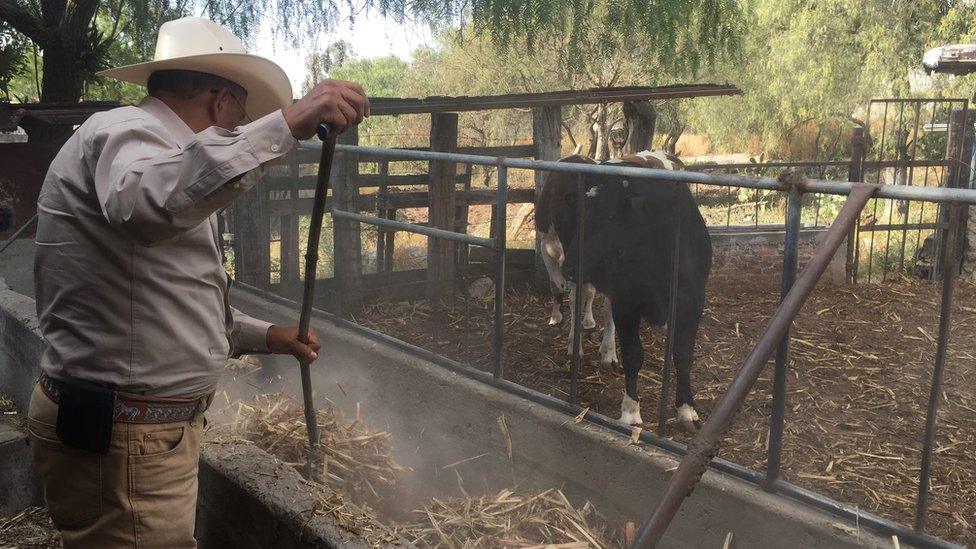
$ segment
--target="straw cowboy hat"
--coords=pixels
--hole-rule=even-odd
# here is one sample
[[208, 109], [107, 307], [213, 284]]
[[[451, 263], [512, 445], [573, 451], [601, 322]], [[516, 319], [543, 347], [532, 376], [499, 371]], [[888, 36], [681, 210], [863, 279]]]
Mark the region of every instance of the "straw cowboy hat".
[[285, 72], [274, 62], [265, 58], [247, 53], [241, 40], [226, 28], [206, 19], [198, 17], [186, 17], [164, 23], [159, 30], [153, 61], [119, 67], [102, 71], [96, 74], [136, 84], [145, 86], [151, 73], [167, 69], [190, 70], [216, 75], [227, 79], [243, 87], [248, 93], [245, 108], [249, 116], [254, 119], [291, 104], [293, 100], [291, 84]]

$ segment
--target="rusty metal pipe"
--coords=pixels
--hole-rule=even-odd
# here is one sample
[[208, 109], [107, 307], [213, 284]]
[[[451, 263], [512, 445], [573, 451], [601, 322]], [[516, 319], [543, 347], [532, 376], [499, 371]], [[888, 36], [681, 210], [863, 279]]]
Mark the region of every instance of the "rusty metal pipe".
[[920, 475], [914, 527], [916, 531], [921, 532], [925, 529], [928, 507], [928, 498], [934, 439], [936, 429], [939, 406], [942, 394], [942, 383], [946, 360], [951, 316], [952, 299], [958, 259], [958, 242], [961, 206], [957, 204], [949, 204], [949, 227], [943, 259], [943, 274], [940, 317], [935, 362], [930, 389], [921, 457]]
[[[780, 343], [776, 353], [773, 387], [773, 398], [769, 429], [766, 475], [764, 484], [767, 489], [771, 488], [771, 483], [778, 479], [780, 475], [786, 404], [786, 388], [790, 357], [790, 333], [788, 328]], [[796, 280], [802, 201], [803, 195], [796, 190], [789, 193], [786, 221], [786, 234], [784, 240], [784, 251], [781, 281], [781, 299], [785, 299]]]
[[671, 278], [669, 290], [669, 302], [664, 361], [662, 371], [661, 388], [658, 406], [657, 433], [661, 438], [665, 436], [666, 421], [668, 414], [668, 401], [670, 397], [670, 388], [674, 367], [674, 350], [677, 319], [677, 306], [680, 254], [682, 211], [679, 205], [681, 186], [676, 183], [673, 190], [674, 204], [674, 216], [672, 233]]
[[[325, 206], [334, 157], [336, 138], [324, 124], [320, 124], [317, 131], [319, 138], [323, 140], [316, 189], [311, 218], [305, 258], [305, 273], [303, 294], [298, 331], [298, 339], [306, 345], [309, 341], [309, 327], [314, 296], [319, 245]], [[319, 433], [314, 405], [309, 363], [300, 362], [300, 367], [303, 395], [304, 412], [309, 443], [309, 449], [305, 469], [306, 477], [311, 479], [316, 462], [319, 439]]]
[[577, 174], [576, 180], [577, 202], [577, 216], [576, 239], [577, 243], [576, 276], [573, 312], [571, 319], [573, 329], [571, 363], [570, 404], [578, 405], [578, 379], [582, 361], [581, 352], [582, 339], [583, 293], [585, 289], [584, 277], [585, 209], [586, 205], [585, 196], [585, 175]]
[[717, 446], [743, 402], [805, 301], [812, 291], [838, 248], [845, 240], [850, 229], [857, 220], [861, 210], [879, 186], [856, 182], [848, 199], [820, 245], [799, 278], [779, 306], [751, 352], [708, 418], [701, 430], [688, 445], [688, 451], [669, 483], [665, 493], [650, 519], [642, 528], [634, 547], [653, 548], [660, 542], [682, 503], [695, 487], [715, 454]]

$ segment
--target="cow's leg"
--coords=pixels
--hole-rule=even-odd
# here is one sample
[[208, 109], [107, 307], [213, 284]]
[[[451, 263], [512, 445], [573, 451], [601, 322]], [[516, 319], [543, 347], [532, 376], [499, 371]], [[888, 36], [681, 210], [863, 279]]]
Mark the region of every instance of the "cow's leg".
[[551, 312], [548, 324], [552, 326], [561, 324], [563, 319], [562, 310], [562, 302], [565, 295], [566, 282], [560, 268], [564, 258], [563, 248], [554, 228], [550, 228], [540, 241], [540, 254], [549, 277], [553, 285], [552, 294]]
[[583, 329], [593, 329], [596, 325], [592, 310], [593, 304], [596, 294], [596, 288], [591, 284], [588, 283], [584, 285], [584, 315], [582, 325]]
[[688, 431], [696, 432], [700, 425], [700, 420], [695, 405], [691, 383], [691, 371], [696, 337], [699, 326], [703, 308], [701, 304], [683, 303], [679, 300], [679, 309], [678, 319], [675, 331], [674, 352], [674, 362], [677, 378], [675, 399], [678, 427]]
[[615, 340], [615, 326], [613, 318], [612, 303], [610, 296], [605, 296], [603, 308], [604, 310], [604, 318], [605, 326], [602, 340], [600, 348], [601, 360], [602, 364], [614, 364], [618, 363]]
[[548, 326], [557, 326], [561, 324], [563, 320], [562, 307], [566, 293], [565, 291], [553, 285], [551, 288], [551, 308], [550, 317], [548, 321]]
[[618, 304], [613, 311], [614, 321], [619, 333], [621, 346], [622, 362], [625, 375], [625, 389], [621, 405], [621, 422], [633, 425], [639, 425], [643, 423], [640, 414], [639, 396], [637, 383], [639, 372], [642, 366], [643, 350], [639, 337], [640, 315], [629, 311], [621, 311], [622, 307]]

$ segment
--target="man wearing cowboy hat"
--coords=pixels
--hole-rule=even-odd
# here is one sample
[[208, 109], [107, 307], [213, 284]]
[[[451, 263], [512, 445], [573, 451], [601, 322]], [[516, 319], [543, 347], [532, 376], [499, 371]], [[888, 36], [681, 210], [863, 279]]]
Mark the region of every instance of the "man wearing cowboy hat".
[[259, 182], [263, 166], [289, 152], [300, 139], [310, 138], [320, 122], [340, 133], [369, 115], [369, 103], [358, 84], [324, 80], [295, 103], [287, 75], [271, 61], [246, 53], [241, 41], [228, 30], [202, 18], [190, 17], [166, 23], [160, 29], [153, 61], [104, 71], [101, 75], [148, 86], [148, 96], [138, 104], [95, 114], [72, 135], [50, 166], [39, 197], [35, 276], [38, 317], [48, 346], [42, 359], [43, 374], [31, 397], [28, 425], [35, 463], [44, 478], [50, 514], [67, 547], [194, 547], [198, 452], [204, 417], [226, 357], [246, 351], [291, 354], [308, 363], [316, 359], [319, 346], [313, 335], [307, 346], [297, 340], [297, 328], [272, 326], [229, 307], [229, 280], [222, 266], [215, 212]]

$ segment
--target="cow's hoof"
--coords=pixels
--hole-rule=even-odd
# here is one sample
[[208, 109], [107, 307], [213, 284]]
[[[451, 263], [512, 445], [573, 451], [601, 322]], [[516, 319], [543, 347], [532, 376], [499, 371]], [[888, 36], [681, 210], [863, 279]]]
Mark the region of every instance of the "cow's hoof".
[[635, 426], [641, 425], [643, 422], [640, 413], [640, 407], [639, 402], [631, 398], [624, 392], [621, 404], [621, 414], [620, 421], [627, 424]]
[[556, 314], [551, 314], [547, 324], [552, 327], [559, 326], [563, 323], [563, 316], [560, 312]]
[[697, 433], [701, 426], [701, 422], [696, 410], [690, 405], [684, 404], [678, 409], [677, 416], [677, 424], [680, 429], [686, 432], [693, 433]]
[[639, 426], [643, 424], [643, 421], [641, 417], [639, 412], [623, 412], [620, 419], [621, 422], [627, 424], [634, 426]]
[[590, 319], [584, 319], [584, 321], [582, 325], [582, 328], [587, 331], [596, 329], [596, 323], [594, 320]]

